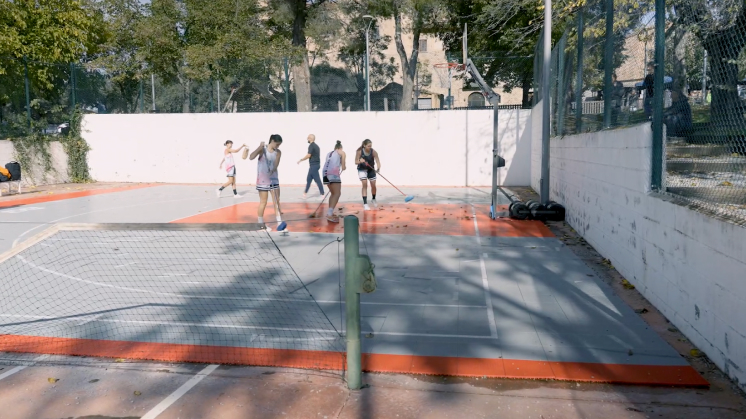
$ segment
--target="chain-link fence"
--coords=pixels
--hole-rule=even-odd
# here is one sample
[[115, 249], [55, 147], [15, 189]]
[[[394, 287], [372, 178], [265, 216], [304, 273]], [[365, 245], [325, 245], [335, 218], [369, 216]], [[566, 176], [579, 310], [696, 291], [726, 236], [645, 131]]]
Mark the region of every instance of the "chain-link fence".
[[[655, 56], [656, 32], [656, 1], [591, 0], [573, 14], [564, 27], [563, 36], [554, 43], [550, 61], [551, 76], [550, 81], [551, 133], [552, 137], [596, 131], [652, 121], [654, 133], [654, 151], [665, 155], [654, 158], [652, 188], [677, 196], [698, 209], [740, 223], [746, 222], [746, 7], [735, 0], [714, 3], [695, 0], [668, 0], [658, 6], [667, 12], [662, 28], [663, 60]], [[534, 105], [541, 99], [542, 41], [536, 47], [534, 70]], [[661, 79], [660, 111], [656, 111], [656, 78]]]
[[715, 2], [668, 0], [671, 18], [666, 29], [665, 61], [663, 66], [670, 82], [667, 86], [670, 105], [663, 112], [666, 129], [666, 187], [668, 192], [678, 195], [704, 210], [746, 223], [746, 9], [742, 1], [726, 0]]
[[[564, 26], [564, 33], [552, 50], [551, 61], [551, 135], [556, 136], [597, 131], [602, 129], [637, 124], [651, 119], [652, 91], [646, 88], [652, 85], [652, 70], [647, 64], [653, 59], [654, 5], [652, 1], [623, 1], [591, 0], [576, 11]], [[535, 89], [534, 104], [541, 98], [540, 85], [543, 64], [543, 42], [538, 42], [535, 53], [534, 77]], [[609, 2], [613, 6], [609, 14]], [[608, 29], [611, 36], [605, 36]]]

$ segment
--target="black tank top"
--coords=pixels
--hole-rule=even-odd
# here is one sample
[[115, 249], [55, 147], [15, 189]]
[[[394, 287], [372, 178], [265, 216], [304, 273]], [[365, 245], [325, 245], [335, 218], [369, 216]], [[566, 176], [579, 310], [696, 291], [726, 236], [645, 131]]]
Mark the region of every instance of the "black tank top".
[[371, 166], [369, 167], [364, 164], [358, 164], [358, 169], [361, 170], [367, 170], [375, 167], [374, 155], [374, 151], [372, 148], [371, 151], [369, 155], [367, 156], [365, 155], [365, 151], [361, 149], [361, 157]]

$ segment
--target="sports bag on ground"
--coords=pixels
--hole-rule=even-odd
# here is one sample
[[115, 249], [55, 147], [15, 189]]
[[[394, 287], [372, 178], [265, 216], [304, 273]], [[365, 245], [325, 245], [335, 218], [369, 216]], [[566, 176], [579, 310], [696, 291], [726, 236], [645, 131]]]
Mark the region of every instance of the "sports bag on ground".
[[21, 180], [21, 167], [19, 163], [15, 161], [11, 161], [5, 165], [5, 168], [10, 172], [11, 176], [11, 180]]

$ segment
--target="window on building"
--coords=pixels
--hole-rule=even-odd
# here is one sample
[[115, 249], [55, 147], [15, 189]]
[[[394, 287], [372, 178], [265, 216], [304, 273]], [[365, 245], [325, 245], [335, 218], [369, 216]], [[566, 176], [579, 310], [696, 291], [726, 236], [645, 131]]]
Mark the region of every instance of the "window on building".
[[427, 52], [427, 39], [420, 39], [419, 42], [419, 51], [422, 52]]
[[485, 107], [485, 103], [486, 103], [484, 95], [480, 93], [476, 92], [472, 93], [468, 96], [468, 106], [471, 107]]

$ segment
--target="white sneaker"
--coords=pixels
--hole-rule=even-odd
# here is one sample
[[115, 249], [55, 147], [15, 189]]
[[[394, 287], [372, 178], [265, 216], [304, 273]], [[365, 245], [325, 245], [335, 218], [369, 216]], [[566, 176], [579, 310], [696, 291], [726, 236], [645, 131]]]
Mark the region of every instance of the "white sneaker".
[[303, 194], [301, 199], [306, 200], [308, 198], [306, 193]]
[[370, 210], [370, 206], [368, 204], [364, 204], [364, 209], [365, 211], [369, 211]]
[[372, 202], [372, 204], [374, 208], [378, 208], [378, 205], [375, 199], [373, 199]]
[[217, 189], [216, 192], [216, 196], [219, 198], [221, 194], [221, 190], [219, 189]]
[[239, 194], [235, 194], [234, 197], [234, 199], [238, 199], [243, 197], [243, 196]]

